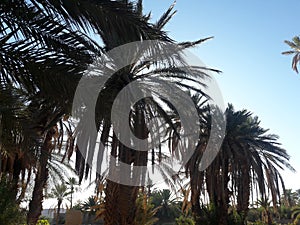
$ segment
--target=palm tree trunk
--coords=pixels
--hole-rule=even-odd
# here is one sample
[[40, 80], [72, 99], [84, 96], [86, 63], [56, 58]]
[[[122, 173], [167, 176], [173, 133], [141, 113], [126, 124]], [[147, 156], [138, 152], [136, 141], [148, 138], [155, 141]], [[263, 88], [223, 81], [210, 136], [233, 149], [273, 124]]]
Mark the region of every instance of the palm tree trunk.
[[201, 212], [200, 201], [199, 203], [200, 197], [200, 190], [199, 190], [194, 186], [191, 185], [191, 203], [192, 207], [191, 208], [193, 217], [196, 222], [196, 224], [200, 224]]
[[[138, 191], [138, 187], [134, 186], [130, 186], [117, 183], [107, 179], [107, 186], [105, 190], [105, 210], [104, 219], [105, 225], [133, 225], [135, 217], [136, 206], [136, 202]], [[126, 149], [129, 150], [131, 149]]]
[[201, 218], [201, 214], [200, 197], [200, 193], [202, 188], [204, 176], [204, 173], [199, 171], [195, 166], [196, 164], [195, 159], [194, 160], [193, 157], [189, 163], [190, 178], [191, 192], [191, 208], [193, 217], [197, 225], [202, 223]]
[[47, 167], [52, 147], [52, 138], [55, 132], [56, 131], [52, 128], [47, 132], [46, 137], [43, 144], [41, 149], [41, 153], [38, 165], [38, 167], [35, 180], [34, 189], [32, 194], [32, 198], [29, 204], [29, 210], [27, 216], [27, 221], [28, 225], [36, 225], [42, 210], [42, 202], [44, 197], [43, 192], [43, 190], [46, 185], [46, 184], [48, 177], [48, 169]]
[[14, 159], [14, 161], [13, 168], [14, 168], [13, 172], [12, 189], [14, 196], [15, 199], [17, 199], [17, 196], [19, 188], [19, 179], [21, 172], [21, 161], [18, 156], [18, 155], [17, 153]]
[[60, 224], [59, 223], [60, 217], [60, 212], [61, 208], [62, 200], [59, 199], [58, 202], [57, 210], [56, 219], [56, 225]]
[[70, 209], [74, 208], [73, 207], [73, 196], [74, 188], [72, 185], [71, 190], [70, 199], [71, 197], [70, 202], [71, 206], [70, 204]]
[[[105, 225], [134, 225], [136, 210], [136, 201], [138, 194], [139, 187], [135, 186], [130, 186], [118, 183], [108, 180], [107, 185], [105, 196], [105, 208], [104, 219]], [[147, 151], [137, 151], [129, 148], [125, 146], [117, 140], [114, 135], [111, 154], [113, 157], [117, 157], [117, 147], [119, 152], [119, 157], [121, 161], [129, 165], [133, 164], [135, 166], [146, 166], [148, 153]], [[145, 119], [143, 112], [136, 106], [136, 114], [134, 118], [134, 128], [135, 134], [138, 138], [143, 139], [147, 138], [148, 134], [146, 126]], [[127, 171], [129, 172], [125, 174], [131, 177], [131, 171]], [[139, 174], [139, 176], [143, 176], [145, 174]], [[136, 179], [134, 175], [133, 173], [133, 179]], [[112, 165], [111, 169], [112, 168], [116, 165]]]
[[222, 175], [219, 176], [219, 181], [222, 188], [221, 190], [220, 197], [221, 195], [220, 202], [220, 209], [221, 213], [220, 218], [220, 224], [225, 225], [229, 224], [228, 223], [228, 214], [229, 200], [229, 196], [228, 183], [230, 179], [229, 176], [228, 171], [229, 173], [228, 166], [228, 159], [225, 157], [223, 157], [222, 164]]
[[229, 183], [228, 166], [228, 160], [224, 154], [220, 153], [220, 154], [211, 165], [207, 168], [206, 175], [206, 179], [207, 191], [209, 196], [210, 204], [213, 205], [215, 212], [214, 212], [219, 225], [228, 225], [228, 214], [229, 198], [228, 181]]
[[245, 224], [246, 217], [248, 212], [249, 203], [250, 191], [250, 176], [249, 172], [250, 170], [250, 166], [245, 162], [242, 166], [242, 170], [240, 176], [240, 182], [238, 186], [237, 205], [237, 212], [240, 217], [242, 221], [242, 224]]

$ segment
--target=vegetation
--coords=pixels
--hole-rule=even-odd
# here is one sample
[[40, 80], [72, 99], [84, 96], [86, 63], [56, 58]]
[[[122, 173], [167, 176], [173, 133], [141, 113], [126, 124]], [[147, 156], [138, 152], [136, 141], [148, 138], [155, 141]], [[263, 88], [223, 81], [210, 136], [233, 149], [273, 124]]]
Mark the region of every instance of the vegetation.
[[296, 72], [298, 73], [298, 66], [297, 68], [299, 61], [300, 63], [300, 38], [299, 36], [295, 36], [292, 40], [292, 41], [285, 40], [285, 43], [292, 49], [281, 53], [284, 55], [294, 55], [292, 59], [292, 69]]
[[56, 225], [58, 225], [60, 218], [60, 211], [64, 200], [66, 200], [66, 197], [72, 194], [72, 191], [69, 191], [66, 185], [67, 184], [61, 183], [63, 184], [56, 184], [52, 189], [49, 195], [47, 196], [50, 198], [55, 198], [57, 201], [56, 219]]
[[[110, 160], [107, 174], [113, 173], [120, 163], [128, 165], [128, 177], [121, 178], [130, 180], [137, 179], [143, 181], [148, 176], [145, 172], [133, 178], [131, 166], [156, 166], [171, 189], [148, 191], [144, 183], [139, 186], [131, 186], [107, 179], [97, 172], [95, 181], [97, 194], [75, 207], [96, 218], [103, 218], [106, 225], [147, 225], [169, 223], [196, 225], [201, 224], [266, 224], [270, 225], [285, 219], [290, 223], [297, 224], [300, 219], [300, 191], [286, 190], [280, 171], [284, 169], [295, 170], [289, 163], [289, 154], [280, 145], [278, 136], [269, 133], [267, 129], [261, 127], [259, 119], [247, 110], [236, 110], [229, 104], [224, 115], [227, 121], [225, 138], [214, 161], [205, 170], [199, 170], [201, 161], [208, 144], [214, 114], [222, 115], [218, 108], [211, 107], [208, 103], [209, 97], [205, 92], [203, 81], [209, 78], [208, 71], [221, 72], [213, 69], [188, 66], [182, 56], [183, 50], [193, 47], [209, 39], [205, 38], [192, 42], [177, 43], [166, 34], [164, 27], [175, 13], [173, 4], [154, 24], [150, 20], [150, 15], [144, 14], [142, 1], [100, 1], [84, 0], [64, 1], [20, 0], [17, 5], [10, 1], [0, 1], [0, 157], [0, 222], [6, 225], [22, 224], [33, 225], [47, 225], [49, 221], [40, 219], [44, 197], [57, 198], [56, 224], [58, 224], [60, 211], [64, 200], [71, 196], [70, 208], [73, 208], [73, 194], [84, 179], [88, 178], [92, 168], [84, 154], [101, 140], [100, 151], [109, 151]], [[113, 49], [128, 43], [147, 40], [159, 40], [177, 47], [171, 51], [161, 46], [150, 46], [145, 49], [135, 49], [133, 62], [112, 75], [97, 98], [95, 121], [98, 135], [82, 134], [82, 123], [74, 124], [76, 117], [71, 111], [76, 88], [85, 71], [94, 60]], [[180, 134], [183, 122], [174, 106], [159, 94], [165, 90], [152, 84], [153, 79], [164, 82], [189, 95], [197, 108], [200, 135], [195, 151], [185, 167], [175, 173], [170, 165], [162, 164], [163, 159], [179, 154], [175, 151], [180, 144]], [[135, 136], [141, 139], [147, 138], [151, 132], [158, 132], [162, 143], [149, 151], [136, 151], [122, 143], [111, 119], [114, 100], [124, 87], [135, 81], [141, 81], [152, 88], [156, 95], [135, 102], [128, 118], [129, 127]], [[285, 41], [293, 49], [282, 54], [293, 54], [292, 67], [298, 73], [297, 66], [300, 60], [300, 39], [296, 36], [292, 42]], [[166, 132], [148, 130], [147, 124], [154, 121], [164, 124]], [[146, 53], [150, 57], [167, 54], [167, 58], [143, 62]], [[31, 186], [31, 190], [27, 213], [21, 206]], [[84, 149], [79, 149], [75, 141], [82, 136], [86, 137]], [[178, 197], [171, 190], [181, 190], [184, 196]], [[114, 58], [110, 66], [115, 67], [119, 62]], [[251, 198], [256, 200], [256, 206], [250, 207]], [[104, 156], [100, 154], [96, 158], [102, 163]], [[64, 181], [75, 171], [76, 176]], [[74, 154], [75, 165], [70, 161]], [[50, 195], [45, 195], [50, 188]]]
[[1, 179], [0, 184], [0, 197], [1, 195], [0, 202], [0, 218], [1, 224], [10, 225], [23, 224], [25, 221], [25, 214], [16, 202], [15, 203], [14, 195], [15, 194], [10, 191], [9, 183], [5, 180], [7, 179]]

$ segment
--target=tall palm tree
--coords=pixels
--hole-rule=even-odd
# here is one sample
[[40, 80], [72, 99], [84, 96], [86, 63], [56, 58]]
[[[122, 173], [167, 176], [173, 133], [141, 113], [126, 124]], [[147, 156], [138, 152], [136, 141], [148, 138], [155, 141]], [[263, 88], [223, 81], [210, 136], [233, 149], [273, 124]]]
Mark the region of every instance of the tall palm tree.
[[292, 50], [282, 52], [283, 55], [294, 55], [292, 61], [292, 69], [296, 72], [298, 73], [298, 69], [297, 66], [300, 60], [300, 40], [299, 36], [295, 36], [292, 40], [292, 41], [285, 40], [284, 42], [289, 46]]
[[[4, 177], [8, 175], [9, 179], [8, 179], [11, 183], [11, 191], [14, 193], [16, 202], [21, 195], [18, 198], [17, 195], [20, 190], [20, 186], [26, 187], [29, 181], [26, 178], [26, 170], [30, 175], [31, 167], [33, 163], [30, 159], [30, 149], [35, 147], [30, 138], [30, 131], [26, 131], [27, 120], [29, 120], [29, 113], [25, 105], [26, 100], [22, 95], [21, 91], [11, 86], [5, 86], [1, 81], [0, 83], [0, 135], [1, 140], [0, 149], [0, 177]], [[22, 185], [20, 185], [20, 176]]]
[[[196, 92], [202, 93], [202, 79], [208, 75], [203, 70], [203, 68], [190, 67], [188, 73], [186, 69], [187, 66], [180, 54], [186, 48], [191, 47], [204, 41], [205, 39], [194, 42], [188, 42], [180, 43], [176, 48], [172, 49], [172, 54], [162, 62], [153, 61], [141, 62], [140, 59], [150, 54], [150, 58], [155, 56], [160, 59], [164, 50], [169, 51], [162, 46], [151, 46], [145, 49], [134, 49], [135, 58], [131, 59], [131, 64], [119, 70], [106, 82], [97, 100], [97, 106], [96, 123], [102, 145], [98, 158], [98, 162], [101, 162], [105, 145], [110, 151], [110, 167], [107, 173], [113, 173], [114, 169], [118, 166], [119, 162], [129, 165], [138, 166], [146, 166], [150, 162], [155, 166], [156, 160], [161, 160], [161, 148], [153, 149], [151, 156], [146, 151], [135, 151], [118, 140], [118, 134], [115, 130], [110, 117], [114, 100], [120, 91], [130, 82], [139, 81], [152, 85], [155, 98], [148, 97], [134, 104], [131, 111], [129, 118], [130, 127], [136, 137], [143, 139], [147, 138], [150, 131], [147, 130], [146, 124], [153, 119], [161, 119], [174, 133], [178, 135], [178, 131], [174, 127], [175, 122], [179, 121], [172, 116], [177, 113], [170, 102], [161, 97], [160, 93], [164, 91], [160, 88], [153, 86], [152, 81], [157, 78], [163, 82], [168, 81], [175, 87], [174, 89], [183, 91], [192, 90]], [[105, 211], [104, 219], [106, 224], [133, 224], [135, 215], [135, 204], [138, 193], [138, 187], [121, 184], [108, 179], [105, 191]], [[85, 167], [86, 161], [82, 155], [88, 154], [89, 149], [80, 149], [84, 154], [77, 152], [77, 159], [76, 168], [81, 175], [88, 174], [90, 167]], [[157, 23], [151, 26], [163, 33], [161, 30], [173, 14], [172, 6], [162, 17]], [[79, 130], [78, 136], [84, 139], [85, 146], [95, 146], [97, 137], [86, 137], [86, 132]], [[141, 40], [141, 36], [132, 37], [128, 37], [127, 42]], [[128, 173], [121, 179], [133, 179], [130, 175], [132, 170], [128, 168]], [[140, 6], [136, 5], [135, 11], [140, 13]], [[108, 41], [113, 42], [119, 38], [115, 36]], [[141, 174], [139, 180], [145, 180], [145, 174]], [[112, 58], [111, 65], [113, 68], [117, 66]], [[119, 42], [109, 44], [109, 46], [118, 46]], [[79, 124], [78, 127], [84, 127], [84, 124]], [[162, 139], [167, 139], [170, 137], [162, 137]], [[170, 39], [168, 43], [174, 43]], [[164, 37], [159, 40], [166, 40]], [[98, 174], [100, 180], [102, 176]], [[105, 68], [109, 71], [111, 68]], [[129, 209], [128, 205], [132, 205]]]
[[[42, 192], [47, 180], [48, 171], [47, 166], [53, 150], [53, 144], [57, 135], [56, 124], [60, 122], [64, 115], [68, 115], [70, 111], [70, 105], [77, 85], [82, 73], [92, 61], [94, 56], [99, 55], [104, 50], [110, 50], [117, 46], [134, 41], [158, 39], [173, 42], [162, 30], [163, 27], [173, 14], [171, 7], [154, 26], [148, 23], [148, 17], [141, 14], [141, 0], [136, 5], [125, 1], [101, 1], [97, 2], [91, 1], [78, 1], [70, 3], [66, 1], [33, 1], [23, 1], [18, 8], [6, 1], [1, 3], [1, 35], [1, 47], [6, 54], [1, 60], [1, 65], [7, 65], [7, 69], [2, 70], [1, 77], [6, 83], [14, 82], [31, 93], [29, 108], [33, 111], [37, 109], [38, 118], [35, 128], [40, 140], [44, 140], [38, 147], [39, 165], [35, 179], [35, 186], [32, 200], [30, 204], [28, 218], [29, 223], [34, 224], [40, 214], [43, 196]], [[181, 80], [191, 81], [197, 84], [201, 83], [197, 78], [203, 78], [203, 72], [199, 72], [197, 76], [191, 78], [182, 70], [175, 68], [169, 61], [168, 68], [158, 68], [142, 77], [137, 76], [137, 73], [150, 66], [149, 62], [143, 65], [132, 65], [124, 69], [107, 85], [108, 89], [99, 95], [108, 102], [108, 108], [111, 107], [110, 91], [117, 86], [115, 94], [127, 83], [120, 83], [119, 78], [126, 78], [127, 80], [142, 79], [160, 74], [166, 79], [172, 78], [177, 87], [181, 89], [190, 89], [188, 85]], [[113, 220], [128, 218], [122, 223], [131, 224], [135, 209], [128, 210], [125, 206], [136, 201], [137, 193], [137, 188], [123, 186], [109, 181], [106, 196], [110, 200], [119, 200], [117, 207], [123, 207], [119, 210], [122, 216], [116, 216], [111, 213], [115, 208], [107, 205], [107, 221], [113, 224], [118, 224]], [[133, 110], [132, 125], [138, 136], [145, 137], [147, 132], [145, 122], [158, 114], [166, 118], [172, 128], [172, 122], [159, 104], [149, 98], [148, 105], [142, 101]], [[128, 149], [113, 137], [112, 155], [119, 154], [119, 158], [126, 164], [147, 165], [147, 153], [132, 153], [132, 149]], [[102, 110], [97, 120], [98, 129], [103, 128], [101, 140], [104, 143], [111, 143], [109, 135], [112, 128], [110, 119], [106, 116], [110, 114], [110, 110]], [[73, 31], [74, 27], [83, 30], [97, 32], [101, 37], [105, 47], [101, 48], [79, 31]], [[85, 164], [78, 150], [76, 168], [82, 180]], [[186, 42], [179, 45], [181, 49], [196, 45], [204, 40], [193, 42]], [[193, 69], [190, 74], [196, 74], [197, 69]], [[118, 201], [106, 201], [108, 205]], [[147, 111], [143, 111], [145, 105], [147, 105]], [[193, 91], [201, 91], [194, 87]], [[53, 86], [58, 88], [53, 91]], [[154, 108], [156, 114], [152, 113]]]
[[[100, 54], [101, 48], [85, 35], [77, 31], [78, 28], [86, 32], [91, 31], [98, 33], [108, 49], [135, 39], [138, 36], [145, 38], [149, 36], [161, 36], [160, 32], [150, 26], [132, 10], [132, 5], [124, 2], [116, 1], [75, 1], [71, 2], [51, 0], [47, 1], [32, 0], [18, 2], [18, 7], [13, 3], [6, 1], [0, 3], [1, 16], [0, 39], [0, 47], [3, 53], [1, 59], [1, 74], [1, 82], [13, 82], [29, 91], [32, 95], [30, 105], [36, 107], [39, 116], [44, 115], [36, 123], [37, 139], [45, 141], [38, 146], [40, 163], [35, 180], [35, 186], [32, 200], [29, 209], [28, 219], [29, 223], [35, 224], [41, 211], [41, 203], [43, 198], [42, 191], [46, 184], [48, 171], [47, 166], [51, 155], [54, 136], [56, 135], [55, 126], [65, 114], [69, 113], [73, 95], [82, 72], [93, 59], [92, 54]], [[113, 45], [111, 39], [117, 37]], [[124, 42], [123, 36], [127, 38]], [[130, 35], [135, 37], [130, 39]]]
[[[58, 77], [63, 80], [73, 75], [74, 78], [78, 77], [78, 71], [83, 70], [85, 64], [92, 61], [89, 51], [93, 45], [84, 35], [73, 31], [64, 24], [47, 14], [34, 2], [24, 1], [18, 2], [18, 6], [8, 1], [2, 1], [0, 4], [0, 16], [1, 24], [0, 31], [1, 65], [0, 82], [6, 86], [12, 84], [26, 93], [26, 108], [29, 113], [28, 122], [24, 128], [31, 141], [30, 146], [22, 139], [17, 139], [22, 142], [22, 147], [21, 151], [28, 153], [25, 149], [29, 149], [30, 156], [25, 159], [25, 168], [31, 173], [29, 164], [37, 167], [33, 192], [31, 202], [29, 206], [28, 221], [29, 224], [35, 224], [41, 212], [42, 207], [43, 191], [46, 185], [48, 176], [48, 164], [52, 150], [53, 140], [57, 134], [55, 124], [67, 109], [63, 106], [66, 99], [59, 103], [56, 99], [61, 99], [57, 96], [69, 94], [66, 83], [57, 82]], [[15, 166], [14, 173], [17, 180], [20, 171], [19, 166]], [[21, 164], [21, 157], [14, 157], [16, 164]], [[70, 54], [71, 51], [78, 52], [77, 54]], [[53, 87], [57, 87], [57, 91], [53, 91]]]
[[[256, 190], [263, 199], [270, 193], [272, 197], [274, 207], [280, 199], [280, 194], [279, 190], [284, 187], [283, 179], [280, 174], [280, 169], [287, 168], [293, 170], [288, 162], [289, 156], [285, 150], [281, 148], [277, 141], [278, 137], [274, 135], [267, 134], [267, 130], [260, 127], [260, 123], [257, 117], [253, 117], [251, 113], [246, 110], [234, 111], [233, 106], [229, 105], [226, 111], [226, 134], [220, 152], [210, 166], [204, 171], [198, 171], [200, 161], [203, 151], [201, 148], [206, 148], [205, 141], [199, 144], [199, 149], [194, 154], [187, 167], [190, 175], [191, 195], [192, 210], [196, 221], [200, 224], [201, 216], [201, 206], [200, 208], [201, 193], [207, 192], [210, 204], [214, 206], [218, 220], [218, 224], [228, 224], [228, 210], [230, 199], [236, 205], [236, 209], [243, 222], [248, 212], [249, 198]], [[209, 118], [207, 123], [209, 129]]]

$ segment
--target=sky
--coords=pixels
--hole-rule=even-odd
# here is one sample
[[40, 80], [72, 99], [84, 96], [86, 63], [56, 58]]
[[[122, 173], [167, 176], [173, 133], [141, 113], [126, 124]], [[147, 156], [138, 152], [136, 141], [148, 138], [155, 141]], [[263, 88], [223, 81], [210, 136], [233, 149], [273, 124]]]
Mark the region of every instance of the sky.
[[[196, 47], [193, 52], [209, 67], [221, 70], [222, 74], [215, 76], [223, 96], [225, 104], [232, 103], [236, 110], [247, 109], [260, 118], [262, 127], [270, 129], [270, 133], [279, 135], [279, 141], [288, 152], [291, 157], [290, 163], [298, 172], [294, 173], [286, 171], [282, 172], [287, 188], [300, 189], [300, 148], [298, 142], [300, 138], [300, 118], [298, 113], [300, 109], [300, 75], [291, 70], [291, 56], [285, 56], [280, 53], [290, 49], [283, 40], [290, 40], [300, 33], [296, 25], [300, 18], [300, 1], [296, 0], [282, 1], [273, 1], [269, 0], [263, 1], [256, 0], [248, 1], [232, 0], [228, 1], [204, 0], [177, 0], [175, 7], [176, 13], [165, 28], [173, 39], [177, 41], [190, 41], [212, 36], [215, 38]], [[169, 0], [144, 0], [144, 12], [152, 12], [152, 21], [157, 21], [158, 17], [174, 2]]]
[[[177, 0], [175, 7], [177, 12], [165, 28], [173, 39], [177, 41], [191, 41], [207, 37], [214, 36], [214, 38], [196, 47], [193, 52], [209, 67], [221, 70], [222, 74], [215, 76], [223, 96], [225, 104], [232, 103], [236, 110], [247, 109], [260, 118], [262, 127], [270, 129], [270, 133], [280, 135], [279, 141], [291, 156], [291, 164], [298, 172], [294, 173], [287, 171], [282, 172], [287, 188], [300, 189], [300, 148], [298, 142], [300, 138], [300, 117], [298, 113], [300, 109], [300, 75], [291, 70], [291, 57], [280, 54], [290, 48], [283, 41], [290, 40], [300, 32], [295, 25], [300, 19], [300, 0], [281, 1], [277, 0], [273, 1], [269, 0], [264, 1], [254, 0], [250, 1], [230, 0], [225, 1], [207, 0]], [[156, 21], [162, 13], [166, 11], [173, 2], [169, 0], [144, 0], [144, 12], [152, 12], [152, 21]], [[45, 200], [45, 206], [55, 206], [55, 200]], [[88, 191], [82, 188], [83, 192], [88, 193], [87, 197], [92, 194], [92, 189]], [[78, 193], [74, 199], [82, 198], [82, 194]]]

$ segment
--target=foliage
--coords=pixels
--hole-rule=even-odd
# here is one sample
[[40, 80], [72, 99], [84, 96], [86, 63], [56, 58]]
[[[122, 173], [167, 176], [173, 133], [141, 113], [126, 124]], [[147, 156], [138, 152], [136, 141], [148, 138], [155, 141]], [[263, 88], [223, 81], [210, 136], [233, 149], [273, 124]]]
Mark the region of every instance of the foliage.
[[176, 225], [195, 225], [195, 223], [192, 218], [186, 217], [185, 217], [181, 215], [179, 218], [176, 218]]
[[150, 225], [155, 224], [158, 220], [159, 219], [155, 217], [160, 207], [155, 207], [153, 203], [152, 204], [152, 199], [147, 197], [146, 193], [140, 192], [136, 202], [137, 205], [136, 210], [135, 222], [133, 222], [137, 225]]
[[79, 200], [76, 202], [75, 203], [72, 208], [73, 209], [78, 210], [82, 210], [82, 202], [83, 201]]
[[171, 191], [167, 189], [162, 189], [164, 190], [153, 191], [151, 194], [152, 202], [155, 207], [159, 207], [157, 214], [157, 216], [160, 220], [165, 221], [173, 221], [175, 217], [176, 218], [180, 216], [181, 212], [180, 205], [176, 198], [172, 198], [171, 193]]
[[241, 215], [237, 213], [237, 211], [233, 208], [229, 214], [228, 219], [228, 224], [233, 225], [241, 225], [243, 224], [243, 220]]
[[54, 185], [54, 186], [51, 190], [51, 191], [47, 197], [49, 198], [53, 198], [57, 199], [57, 201], [62, 203], [66, 198], [66, 197], [70, 195], [71, 193], [68, 189], [68, 187], [63, 183], [59, 184]]
[[294, 224], [298, 224], [298, 223], [300, 220], [300, 206], [295, 206], [297, 207], [292, 208], [292, 215], [291, 215], [294, 220], [293, 222]]
[[292, 49], [281, 53], [284, 55], [294, 55], [292, 61], [292, 69], [296, 72], [298, 73], [298, 64], [300, 61], [300, 38], [299, 36], [295, 36], [292, 40], [292, 41], [285, 40], [284, 42]]
[[66, 182], [66, 184], [70, 187], [71, 191], [70, 192], [71, 197], [70, 202], [71, 203], [70, 208], [74, 207], [73, 206], [73, 195], [74, 191], [78, 190], [75, 187], [79, 185], [78, 181], [75, 179], [77, 178], [71, 177], [70, 176]]
[[7, 182], [4, 178], [0, 182], [0, 220], [1, 224], [6, 225], [12, 225], [21, 224], [25, 223], [25, 215], [20, 208], [18, 204], [17, 205], [14, 198], [14, 194], [11, 191]]
[[[230, 201], [231, 201], [244, 224], [249, 206], [249, 199], [251, 194], [256, 193], [257, 197], [265, 197], [270, 194], [273, 205], [276, 206], [280, 200], [281, 195], [280, 191], [284, 189], [284, 182], [280, 172], [284, 167], [294, 171], [293, 167], [289, 163], [289, 156], [286, 150], [281, 147], [278, 141], [278, 136], [268, 133], [268, 129], [261, 127], [259, 119], [246, 109], [235, 111], [233, 105], [229, 104], [226, 110], [226, 134], [222, 143], [221, 149], [212, 163], [203, 171], [198, 170], [200, 162], [208, 141], [204, 141], [210, 131], [212, 110], [204, 110], [201, 101], [197, 100], [194, 104], [199, 105], [199, 113], [202, 113], [203, 123], [206, 128], [204, 132], [204, 140], [200, 140], [198, 148], [186, 167], [186, 173], [188, 173], [190, 178], [191, 198], [192, 208], [194, 217], [200, 218], [202, 216], [200, 210], [200, 204], [203, 196], [208, 195], [210, 204], [213, 205], [215, 211], [207, 211], [215, 213], [213, 217], [218, 220], [216, 223], [222, 224], [229, 220], [229, 212]], [[210, 213], [204, 215], [207, 217]]]
[[292, 208], [288, 206], [284, 205], [281, 205], [278, 210], [279, 210], [279, 212], [280, 218], [289, 219], [291, 219], [292, 213]]
[[39, 219], [37, 223], [37, 225], [50, 225], [49, 221], [46, 219]]
[[246, 216], [247, 221], [252, 222], [253, 222], [257, 221], [261, 219], [261, 211], [259, 209], [255, 208], [250, 208], [247, 214], [247, 218]]

